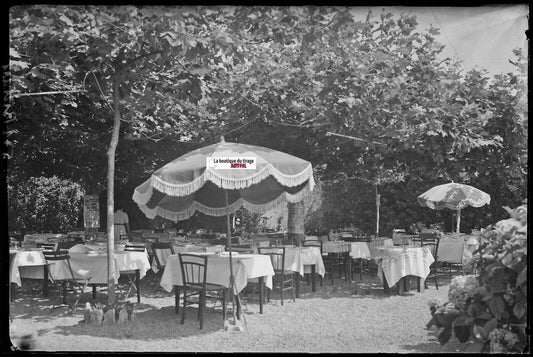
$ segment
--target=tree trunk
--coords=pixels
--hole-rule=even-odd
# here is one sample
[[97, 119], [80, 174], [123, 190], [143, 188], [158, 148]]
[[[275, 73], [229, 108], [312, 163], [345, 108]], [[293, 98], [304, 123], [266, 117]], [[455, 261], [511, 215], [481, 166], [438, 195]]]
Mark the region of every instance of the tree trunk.
[[119, 95], [120, 77], [121, 73], [117, 72], [113, 79], [114, 118], [112, 135], [110, 145], [107, 153], [108, 159], [107, 188], [107, 225], [108, 245], [107, 243], [108, 257], [107, 261], [108, 267], [108, 302], [110, 305], [115, 303], [115, 288], [114, 279], [115, 275], [114, 268], [114, 187], [115, 157], [116, 148], [118, 144], [120, 124], [120, 113], [119, 109], [120, 93]]
[[288, 238], [292, 240], [295, 244], [299, 245], [303, 240], [305, 234], [304, 227], [304, 204], [303, 200], [296, 203], [288, 203], [288, 219], [287, 224], [288, 234]]

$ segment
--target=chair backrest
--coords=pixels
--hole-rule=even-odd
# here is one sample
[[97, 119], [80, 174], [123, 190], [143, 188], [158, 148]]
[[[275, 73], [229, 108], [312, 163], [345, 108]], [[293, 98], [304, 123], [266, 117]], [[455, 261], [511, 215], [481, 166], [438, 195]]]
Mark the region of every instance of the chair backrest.
[[[242, 244], [238, 245], [232, 245], [232, 251], [236, 252], [249, 253], [253, 253], [254, 251], [252, 244]], [[224, 250], [229, 251], [229, 246], [226, 246]]]
[[56, 243], [36, 243], [36, 247], [39, 248], [43, 248], [46, 250], [50, 250], [54, 251], [57, 250], [58, 244]]
[[51, 251], [46, 251], [46, 250], [42, 252], [47, 263], [52, 262], [61, 261], [65, 261], [68, 269], [69, 276], [60, 278], [53, 276], [53, 270], [49, 269], [48, 273], [52, 280], [73, 280], [75, 279], [70, 263], [70, 257], [69, 252], [65, 250]]
[[302, 244], [302, 246], [307, 247], [316, 247], [320, 248], [320, 252], [322, 255], [323, 249], [323, 242], [320, 240], [316, 239], [314, 240], [310, 239], [308, 240], [304, 240]]
[[272, 265], [275, 273], [284, 272], [285, 268], [285, 257], [286, 247], [258, 247], [259, 254], [265, 255], [269, 255], [271, 260]]
[[146, 248], [147, 247], [143, 244], [126, 244], [124, 250], [125, 251], [129, 251], [144, 252]]
[[420, 235], [421, 243], [421, 247], [428, 246], [429, 246], [432, 254], [435, 260], [435, 262], [437, 262], [438, 254], [438, 250], [439, 246], [440, 238], [438, 235], [434, 234], [430, 234], [427, 236], [422, 236], [423, 234], [422, 232]]
[[65, 241], [63, 242], [58, 242], [57, 245], [57, 250], [67, 250], [74, 246], [78, 244], [85, 244], [82, 242], [78, 243], [74, 241]]
[[277, 242], [279, 242], [281, 246], [282, 245], [293, 245], [294, 243], [292, 239], [290, 238], [286, 238], [282, 239], [274, 239], [270, 240], [270, 246], [272, 247], [276, 246]]
[[206, 282], [207, 271], [208, 257], [207, 255], [196, 255], [194, 254], [178, 253], [182, 275], [182, 282], [185, 287], [192, 285], [193, 286], [199, 286], [205, 288]]
[[164, 242], [155, 242], [151, 244], [151, 249], [154, 255], [154, 258], [156, 262], [158, 268], [162, 268], [165, 267], [167, 258], [169, 254], [173, 255], [175, 254], [172, 243]]

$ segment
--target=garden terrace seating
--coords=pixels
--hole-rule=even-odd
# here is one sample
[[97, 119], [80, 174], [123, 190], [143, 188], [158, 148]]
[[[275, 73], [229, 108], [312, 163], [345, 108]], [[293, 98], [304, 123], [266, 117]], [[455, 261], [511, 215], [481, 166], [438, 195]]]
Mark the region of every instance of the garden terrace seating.
[[[356, 261], [360, 264], [352, 264], [352, 273], [351, 271], [352, 277], [357, 265], [359, 268], [359, 273], [361, 282], [363, 279], [363, 261], [368, 259], [358, 258], [352, 258], [352, 261], [356, 262]], [[366, 243], [368, 244], [372, 242], [372, 238], [368, 236], [357, 236], [353, 238], [352, 238], [351, 242], [357, 242]]]
[[[49, 269], [49, 278], [53, 285], [57, 287], [60, 292], [62, 304], [53, 304], [51, 311], [55, 309], [67, 305], [71, 311], [75, 309], [85, 289], [89, 283], [91, 277], [87, 278], [75, 277], [70, 264], [70, 257], [67, 251], [43, 251], [43, 254], [48, 264], [52, 264], [61, 262], [65, 262], [66, 269], [63, 269], [61, 276], [57, 276], [53, 273], [54, 269]], [[72, 304], [68, 303], [67, 298], [67, 291], [72, 291], [76, 297], [76, 301]]]
[[[181, 324], [184, 324], [185, 318], [185, 314], [187, 305], [195, 304], [199, 304], [198, 317], [200, 324], [200, 329], [203, 329], [203, 314], [205, 307], [207, 298], [212, 298], [219, 299], [222, 295], [223, 320], [226, 320], [226, 297], [229, 289], [222, 285], [207, 283], [206, 280], [207, 276], [208, 256], [203, 256], [191, 254], [187, 254], [179, 253], [179, 258], [182, 275], [183, 288], [183, 307], [181, 320]], [[194, 295], [198, 295], [198, 302], [194, 302], [188, 299]], [[213, 293], [218, 294], [213, 296]]]
[[[333, 277], [333, 266], [334, 261], [332, 258], [331, 260], [329, 255], [324, 256], [323, 251], [323, 242], [320, 240], [316, 239], [308, 239], [303, 241], [302, 246], [307, 247], [318, 247], [320, 250], [321, 255], [325, 266], [326, 272], [330, 277], [332, 285], [334, 284]], [[324, 285], [323, 284], [323, 279], [320, 275], [320, 286]]]
[[78, 243], [74, 241], [63, 241], [57, 243], [57, 250], [67, 250], [74, 246], [78, 244], [83, 244], [83, 242], [79, 243]]
[[[137, 299], [140, 304], [140, 287], [137, 279], [136, 270], [128, 270], [126, 271], [120, 271], [120, 276], [126, 276], [128, 280], [128, 290], [124, 295], [124, 299], [127, 299], [134, 288], [137, 292]], [[144, 244], [126, 244], [124, 250], [125, 251], [145, 252], [146, 248]]]
[[[292, 297], [293, 301], [295, 302], [294, 286], [293, 282], [293, 278], [294, 272], [285, 270], [285, 257], [286, 247], [258, 247], [259, 254], [269, 255], [275, 274], [272, 279], [273, 289], [280, 289], [281, 305], [283, 305], [284, 292], [287, 290], [290, 290]], [[267, 299], [270, 300], [270, 289], [267, 292]]]
[[153, 257], [159, 270], [164, 270], [166, 263], [166, 257], [170, 254], [175, 254], [173, 246], [171, 243], [165, 243], [155, 242], [150, 245], [152, 251]]
[[421, 233], [420, 236], [421, 246], [429, 246], [432, 254], [434, 258], [434, 262], [430, 265], [430, 273], [427, 277], [425, 281], [425, 286], [427, 289], [427, 280], [430, 278], [434, 278], [435, 282], [436, 289], [438, 289], [438, 276], [440, 273], [439, 269], [438, 252], [439, 245], [440, 239], [437, 233]]
[[36, 243], [36, 247], [39, 248], [44, 248], [45, 250], [49, 250], [53, 251], [57, 250], [58, 243]]

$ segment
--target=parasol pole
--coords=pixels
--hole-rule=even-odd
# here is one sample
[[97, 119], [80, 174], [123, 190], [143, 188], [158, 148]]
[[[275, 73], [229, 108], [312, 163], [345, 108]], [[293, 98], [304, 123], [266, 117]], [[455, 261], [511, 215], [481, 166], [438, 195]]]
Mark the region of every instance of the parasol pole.
[[456, 233], [460, 233], [460, 221], [461, 211], [460, 207], [457, 211], [457, 220], [456, 229]]
[[[234, 322], [236, 321], [236, 315], [234, 289], [234, 278], [232, 264], [232, 246], [231, 227], [229, 213], [226, 214], [227, 228], [227, 232], [229, 252], [230, 279], [230, 293], [232, 297], [232, 307]], [[225, 199], [226, 207], [228, 207], [228, 194], [226, 188], [224, 191], [225, 195]]]

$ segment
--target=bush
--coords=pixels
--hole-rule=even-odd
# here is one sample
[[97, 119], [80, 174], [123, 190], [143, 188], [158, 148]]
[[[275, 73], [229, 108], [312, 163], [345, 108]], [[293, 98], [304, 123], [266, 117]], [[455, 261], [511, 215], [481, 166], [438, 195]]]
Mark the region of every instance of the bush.
[[82, 214], [83, 206], [83, 197], [85, 193], [82, 187], [78, 184], [69, 180], [54, 177], [32, 177], [25, 182], [17, 183], [17, 187], [13, 184], [8, 184], [8, 211], [10, 230], [46, 232], [66, 232], [74, 227], [80, 226], [79, 222]]
[[474, 266], [479, 275], [458, 276], [452, 280], [448, 294], [449, 302], [442, 305], [438, 302], [430, 301], [431, 320], [427, 325], [428, 329], [434, 326], [443, 329], [439, 336], [440, 344], [446, 344], [453, 333], [460, 342], [473, 341], [467, 352], [524, 352], [529, 349], [529, 339], [526, 333], [527, 305], [527, 207], [523, 205], [513, 210], [504, 207], [512, 217], [481, 230], [479, 235], [480, 246], [474, 253]]

